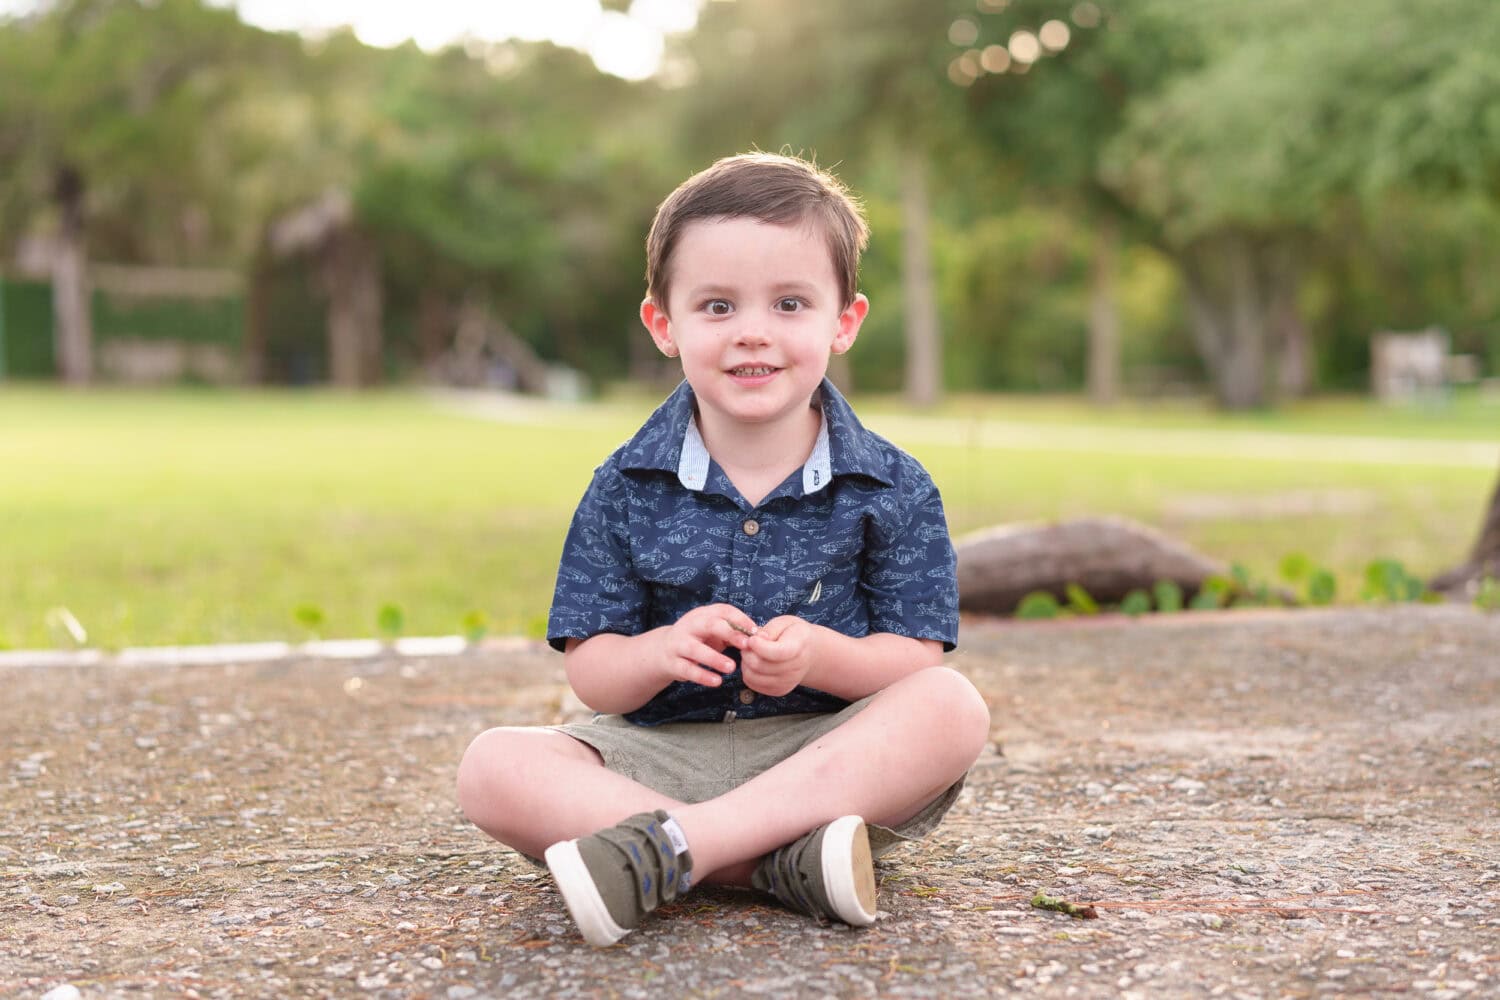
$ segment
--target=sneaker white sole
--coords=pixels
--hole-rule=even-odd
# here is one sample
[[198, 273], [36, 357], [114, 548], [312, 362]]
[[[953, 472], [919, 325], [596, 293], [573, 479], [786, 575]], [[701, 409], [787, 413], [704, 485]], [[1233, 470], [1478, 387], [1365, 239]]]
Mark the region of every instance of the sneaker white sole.
[[545, 851], [545, 861], [576, 925], [587, 942], [596, 947], [609, 947], [629, 933], [630, 928], [621, 928], [612, 918], [579, 852], [575, 841], [569, 840], [554, 844]]
[[821, 846], [821, 861], [825, 893], [838, 918], [851, 926], [867, 926], [874, 923], [876, 916], [873, 865], [865, 823], [859, 816], [850, 815], [836, 820], [826, 828]]

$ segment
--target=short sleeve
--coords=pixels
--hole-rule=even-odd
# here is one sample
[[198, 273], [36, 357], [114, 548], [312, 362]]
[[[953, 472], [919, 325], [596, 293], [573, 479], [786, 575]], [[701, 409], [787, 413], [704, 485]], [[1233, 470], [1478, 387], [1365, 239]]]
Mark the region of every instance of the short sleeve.
[[955, 555], [939, 491], [924, 470], [912, 460], [904, 474], [897, 516], [877, 522], [868, 539], [862, 583], [869, 603], [871, 631], [942, 641], [945, 652], [956, 648], [958, 631], [958, 594]]
[[600, 633], [638, 634], [643, 631], [648, 597], [646, 588], [634, 569], [628, 542], [628, 499], [620, 476], [610, 462], [598, 469], [575, 512], [563, 546], [548, 624], [548, 641], [556, 650], [564, 651], [567, 638], [584, 639]]

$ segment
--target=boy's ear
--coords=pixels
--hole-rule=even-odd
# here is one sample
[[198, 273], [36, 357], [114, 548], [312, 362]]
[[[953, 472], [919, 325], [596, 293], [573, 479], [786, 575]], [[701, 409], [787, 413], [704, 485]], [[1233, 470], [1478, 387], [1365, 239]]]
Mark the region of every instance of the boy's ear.
[[640, 318], [659, 350], [670, 359], [678, 356], [678, 349], [672, 337], [670, 319], [664, 308], [660, 307], [654, 300], [648, 297], [640, 305]]
[[833, 354], [843, 354], [851, 348], [857, 337], [860, 328], [869, 310], [869, 302], [865, 294], [856, 294], [853, 300], [839, 315], [838, 326], [831, 348]]

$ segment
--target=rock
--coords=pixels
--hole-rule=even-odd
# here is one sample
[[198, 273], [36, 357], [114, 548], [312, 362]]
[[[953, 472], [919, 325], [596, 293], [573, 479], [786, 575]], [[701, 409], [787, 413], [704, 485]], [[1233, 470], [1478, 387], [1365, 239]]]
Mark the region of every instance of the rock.
[[50, 990], [42, 995], [40, 1000], [80, 1000], [82, 994], [78, 988], [70, 984], [62, 984]]
[[1043, 524], [1000, 525], [959, 538], [955, 544], [961, 610], [994, 614], [1012, 613], [1029, 592], [1048, 591], [1061, 599], [1068, 584], [1078, 584], [1100, 603], [1116, 603], [1134, 588], [1149, 590], [1159, 581], [1174, 581], [1189, 599], [1209, 576], [1226, 574], [1225, 566], [1148, 527], [1125, 518], [1102, 517]]

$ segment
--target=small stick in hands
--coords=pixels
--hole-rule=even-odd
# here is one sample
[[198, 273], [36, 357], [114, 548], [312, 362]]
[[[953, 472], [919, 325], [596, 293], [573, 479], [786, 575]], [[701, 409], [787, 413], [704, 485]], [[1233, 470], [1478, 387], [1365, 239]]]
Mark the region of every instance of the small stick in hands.
[[724, 619], [725, 623], [729, 625], [734, 630], [748, 636], [754, 636], [759, 629], [747, 629], [727, 619]]

